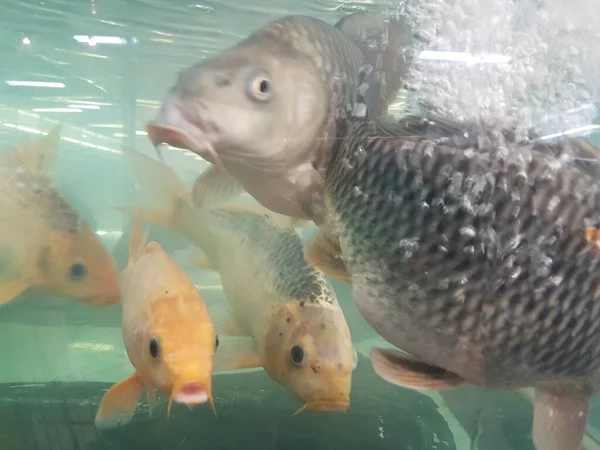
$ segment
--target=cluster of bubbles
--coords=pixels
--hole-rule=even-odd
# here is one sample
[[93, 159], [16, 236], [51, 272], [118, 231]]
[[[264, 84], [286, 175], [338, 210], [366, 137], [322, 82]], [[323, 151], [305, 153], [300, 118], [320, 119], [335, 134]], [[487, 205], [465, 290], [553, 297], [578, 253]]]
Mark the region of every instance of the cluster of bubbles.
[[519, 123], [524, 134], [529, 127], [534, 127], [541, 135], [560, 132], [592, 123], [596, 115], [596, 106], [600, 100], [600, 8], [592, 8], [589, 0], [406, 0], [401, 6], [408, 17], [417, 41], [415, 57], [408, 78], [409, 102], [420, 110], [482, 124], [513, 127]]

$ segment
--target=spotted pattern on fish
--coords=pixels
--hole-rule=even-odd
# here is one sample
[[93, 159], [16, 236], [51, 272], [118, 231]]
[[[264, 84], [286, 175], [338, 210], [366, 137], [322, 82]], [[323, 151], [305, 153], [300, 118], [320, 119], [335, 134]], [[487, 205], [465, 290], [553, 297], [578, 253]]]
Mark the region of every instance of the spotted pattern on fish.
[[75, 234], [79, 228], [81, 219], [79, 214], [55, 188], [50, 178], [43, 172], [30, 170], [18, 154], [13, 153], [2, 155], [3, 159], [0, 169], [0, 175], [3, 180], [0, 184], [4, 186], [15, 186], [19, 189], [11, 189], [10, 195], [12, 203], [11, 209], [24, 211], [31, 210], [35, 206], [35, 210], [42, 208], [41, 217], [48, 219], [48, 224], [57, 230], [66, 230]]
[[221, 226], [230, 226], [233, 233], [240, 235], [243, 240], [249, 239], [266, 253], [266, 259], [272, 264], [268, 267], [261, 268], [269, 273], [274, 288], [282, 298], [296, 299], [321, 306], [337, 306], [337, 300], [330, 283], [322, 272], [315, 269], [307, 264], [303, 255], [303, 242], [300, 236], [295, 232], [270, 223], [267, 218], [258, 213], [249, 212], [229, 211], [225, 209], [218, 209], [210, 212]]
[[[586, 240], [586, 223], [600, 220], [600, 186], [597, 179], [572, 164], [562, 163], [545, 145], [513, 145], [501, 136], [475, 135], [464, 130], [452, 136], [434, 123], [415, 127], [416, 119], [408, 117], [393, 130], [364, 120], [352, 123], [327, 173], [326, 196], [355, 288], [360, 290], [363, 309], [371, 311], [370, 321], [393, 327], [383, 335], [395, 345], [433, 364], [440, 365], [478, 383], [501, 387], [517, 387], [552, 381], [579, 381], [582, 390], [600, 388], [600, 267], [600, 259]], [[578, 149], [565, 149], [566, 154]]]

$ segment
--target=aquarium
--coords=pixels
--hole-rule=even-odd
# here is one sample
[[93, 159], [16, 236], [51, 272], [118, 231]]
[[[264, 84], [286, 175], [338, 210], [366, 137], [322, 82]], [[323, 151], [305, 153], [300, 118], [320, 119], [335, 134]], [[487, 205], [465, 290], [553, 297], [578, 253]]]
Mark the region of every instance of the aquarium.
[[[487, 0], [244, 0], [4, 0], [0, 7], [0, 336], [0, 450], [260, 449], [533, 450], [534, 384], [577, 387], [596, 393], [599, 385], [583, 357], [558, 360], [552, 350], [568, 347], [561, 355], [589, 355], [580, 349], [598, 347], [600, 297], [594, 295], [599, 208], [595, 188], [600, 141], [600, 10], [593, 0], [524, 0], [517, 2]], [[373, 348], [394, 348], [395, 331], [378, 327], [357, 292], [376, 275], [362, 279], [356, 265], [352, 281], [307, 264], [302, 249], [319, 231], [308, 215], [293, 218], [293, 192], [305, 179], [283, 186], [271, 181], [286, 162], [279, 145], [307, 142], [315, 121], [329, 125], [336, 105], [315, 87], [314, 71], [330, 71], [324, 90], [344, 82], [351, 51], [334, 41], [343, 31], [351, 42], [363, 41], [371, 64], [396, 60], [384, 86], [389, 120], [432, 115], [490, 130], [511, 129], [513, 142], [524, 142], [533, 128], [540, 146], [577, 139], [584, 151], [551, 156], [560, 164], [549, 184], [578, 169], [583, 175], [557, 187], [556, 195], [572, 189], [572, 223], [597, 215], [572, 239], [590, 246], [563, 258], [572, 269], [541, 275], [569, 300], [541, 317], [536, 305], [557, 301], [550, 293], [524, 305], [510, 296], [506, 335], [528, 336], [543, 361], [561, 370], [495, 384], [455, 382], [456, 364], [438, 352], [423, 370], [400, 364], [382, 374], [371, 361]], [[312, 60], [282, 51], [287, 37], [276, 34], [222, 60], [214, 58], [271, 22], [292, 14], [317, 18], [332, 27], [342, 18], [369, 11], [388, 22], [402, 16], [401, 34], [366, 35], [364, 23], [348, 21], [333, 32], [296, 22], [292, 40], [336, 49]], [[405, 222], [378, 221], [376, 200], [369, 216], [358, 208], [346, 217], [363, 217], [357, 229], [373, 247], [383, 241], [389, 229]], [[592, 396], [582, 449], [600, 449], [600, 402]], [[211, 190], [210, 179], [224, 159], [245, 184], [236, 190], [234, 181]], [[409, 238], [383, 245], [401, 249], [408, 266], [423, 244]], [[172, 95], [207, 99], [183, 112], [165, 107]], [[408, 349], [435, 346], [425, 329], [404, 337]], [[439, 261], [417, 275], [413, 279], [438, 284], [443, 271]], [[461, 313], [443, 307], [433, 333], [450, 327]], [[545, 320], [565, 334], [552, 341], [534, 330]], [[370, 257], [383, 267], [380, 279], [408, 272]], [[542, 250], [527, 260], [531, 267], [546, 267]], [[201, 82], [192, 66], [212, 58]], [[462, 131], [448, 145], [458, 147], [475, 135]], [[352, 66], [353, 88], [334, 91], [343, 96], [357, 89], [358, 66]], [[229, 147], [219, 149], [215, 136], [226, 127]], [[164, 110], [170, 126], [147, 127]], [[479, 324], [481, 340], [503, 332]], [[350, 205], [366, 205], [362, 198], [357, 184]], [[475, 237], [475, 225], [460, 228], [462, 238]], [[341, 139], [339, 128], [314, 144]], [[232, 91], [239, 83], [256, 106]], [[488, 361], [487, 380], [503, 370]], [[571, 231], [569, 220], [557, 216], [563, 234]], [[179, 120], [192, 130], [187, 135], [172, 124]], [[384, 172], [360, 178], [389, 181]], [[537, 314], [530, 322], [519, 319], [524, 310]], [[271, 63], [271, 72], [244, 67]], [[399, 45], [379, 54], [374, 45]], [[468, 312], [482, 318], [489, 305]], [[418, 282], [407, 279], [406, 299]], [[247, 157], [254, 172], [238, 169]], [[218, 119], [203, 123], [209, 108]], [[408, 224], [415, 215], [397, 210]], [[285, 88], [269, 86], [277, 75]], [[209, 144], [197, 144], [198, 128]], [[547, 442], [536, 450], [560, 450]], [[501, 262], [488, 273], [504, 273]], [[246, 151], [231, 155], [236, 144]]]

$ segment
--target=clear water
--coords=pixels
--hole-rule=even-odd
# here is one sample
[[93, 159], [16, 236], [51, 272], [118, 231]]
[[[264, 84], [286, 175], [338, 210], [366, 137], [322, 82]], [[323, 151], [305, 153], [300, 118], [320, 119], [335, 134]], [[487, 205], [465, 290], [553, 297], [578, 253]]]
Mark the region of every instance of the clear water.
[[[206, 408], [175, 407], [168, 422], [164, 400], [151, 417], [143, 405], [131, 425], [113, 432], [97, 432], [92, 422], [103, 391], [132, 372], [122, 344], [119, 306], [92, 309], [71, 301], [26, 295], [0, 308], [0, 428], [3, 450], [163, 449], [320, 448], [532, 450], [530, 431], [532, 412], [529, 391], [497, 391], [460, 388], [442, 394], [423, 394], [389, 385], [374, 374], [366, 354], [379, 339], [354, 308], [347, 285], [335, 284], [359, 354], [359, 363], [353, 379], [352, 406], [346, 414], [308, 413], [290, 416], [300, 405], [261, 371], [222, 374], [215, 377], [214, 387], [218, 419]], [[0, 147], [7, 147], [23, 136], [49, 132], [56, 123], [63, 123], [63, 141], [53, 176], [62, 191], [90, 223], [123, 269], [127, 255], [129, 221], [113, 207], [128, 203], [134, 192], [133, 178], [121, 161], [121, 150], [134, 147], [148, 153], [153, 151], [143, 130], [180, 69], [233, 44], [267, 21], [292, 13], [317, 16], [333, 24], [346, 12], [387, 7], [387, 3], [316, 0], [193, 1], [181, 0], [4, 0], [0, 7]], [[411, 14], [423, 33], [435, 37], [424, 50], [498, 53], [503, 47], [525, 61], [509, 69], [484, 64], [424, 63], [412, 74], [420, 96], [435, 109], [466, 117], [478, 107], [482, 118], [511, 113], [517, 118], [544, 125], [549, 134], [600, 122], [596, 112], [600, 74], [600, 47], [591, 45], [598, 38], [595, 0], [580, 0], [580, 8], [564, 6], [561, 1], [522, 2], [523, 8], [507, 2], [425, 0], [413, 2]], [[187, 151], [171, 149], [163, 156], [190, 183], [207, 165]], [[217, 275], [199, 270], [190, 273], [209, 306], [223, 301]], [[600, 406], [592, 406], [585, 443], [587, 449], [600, 448]], [[186, 240], [166, 231], [154, 230], [151, 236], [170, 252], [188, 246]], [[63, 83], [61, 88], [11, 86], [5, 82], [18, 80]], [[90, 45], [85, 36], [111, 36], [121, 38], [123, 43]], [[534, 25], [532, 5], [548, 9]], [[396, 111], [405, 108], [411, 96], [405, 93], [397, 102]], [[577, 74], [576, 83], [566, 82], [565, 72]], [[543, 55], [533, 50], [545, 44]], [[563, 101], [551, 104], [559, 92]], [[589, 138], [600, 144], [598, 134]], [[559, 38], [562, 46], [554, 52]]]

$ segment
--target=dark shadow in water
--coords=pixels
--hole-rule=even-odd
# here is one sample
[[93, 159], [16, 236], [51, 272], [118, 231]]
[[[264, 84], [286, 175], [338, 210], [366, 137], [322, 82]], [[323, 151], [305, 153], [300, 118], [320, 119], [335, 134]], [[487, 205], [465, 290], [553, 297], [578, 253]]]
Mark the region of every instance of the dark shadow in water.
[[139, 408], [133, 422], [115, 431], [99, 432], [94, 428], [93, 420], [100, 397], [110, 385], [105, 383], [59, 383], [16, 386], [0, 385], [0, 433], [2, 450], [238, 450], [306, 449], [311, 450], [356, 449], [385, 450], [456, 450], [451, 431], [444, 419], [437, 411], [437, 405], [429, 397], [385, 383], [374, 374], [367, 358], [361, 357], [353, 381], [352, 407], [345, 413], [304, 412], [292, 418], [292, 414], [300, 405], [262, 372], [221, 375], [214, 378], [214, 393], [219, 417], [215, 418], [208, 404], [191, 410], [180, 405], [173, 405], [170, 421], [166, 419], [166, 400], [163, 396], [150, 419], [146, 405]]
[[440, 393], [442, 398], [474, 442], [471, 450], [534, 450], [531, 434], [531, 429], [533, 417], [532, 405], [515, 390], [486, 390], [473, 387], [461, 387]]

